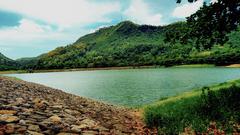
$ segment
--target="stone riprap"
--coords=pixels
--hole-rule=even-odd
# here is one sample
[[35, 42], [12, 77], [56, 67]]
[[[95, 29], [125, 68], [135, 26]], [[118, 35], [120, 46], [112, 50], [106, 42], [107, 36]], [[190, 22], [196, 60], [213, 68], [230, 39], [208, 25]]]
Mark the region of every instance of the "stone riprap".
[[141, 118], [137, 115], [138, 113], [133, 110], [122, 107], [118, 107], [78, 96], [66, 93], [62, 91], [41, 85], [7, 77], [0, 77], [0, 135], [11, 134], [44, 135], [42, 134], [51, 135], [55, 134], [62, 135], [73, 135], [77, 134], [88, 135], [120, 135], [129, 134], [133, 135], [150, 134], [156, 134], [156, 131], [148, 129], [143, 123]]

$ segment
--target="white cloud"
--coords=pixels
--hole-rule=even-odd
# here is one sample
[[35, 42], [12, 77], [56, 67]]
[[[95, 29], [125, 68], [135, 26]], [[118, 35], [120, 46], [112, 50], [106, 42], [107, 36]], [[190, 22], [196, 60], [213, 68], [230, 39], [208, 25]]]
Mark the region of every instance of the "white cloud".
[[[13, 12], [21, 15], [23, 19], [19, 22], [19, 26], [9, 27], [5, 27], [0, 29], [0, 52], [8, 52], [6, 56], [11, 56], [14, 58], [21, 56], [25, 56], [34, 54], [30, 52], [46, 52], [53, 49], [58, 46], [66, 45], [73, 42], [83, 35], [90, 32], [90, 28], [85, 26], [91, 25], [95, 23], [102, 22], [112, 22], [111, 18], [106, 15], [116, 12], [120, 12], [121, 6], [118, 1], [102, 2], [96, 2], [88, 0], [0, 0], [0, 10]], [[16, 51], [21, 48], [26, 48], [26, 52]], [[11, 52], [11, 50], [15, 50], [15, 52]], [[34, 51], [31, 49], [35, 48]], [[43, 22], [45, 23], [38, 23]]]
[[30, 17], [42, 20], [49, 23], [57, 25], [63, 27], [67, 27], [78, 24], [84, 25], [89, 23], [102, 22], [107, 22], [111, 21], [110, 19], [106, 17], [107, 14], [120, 11], [120, 3], [115, 1], [106, 3], [98, 3], [92, 2], [88, 0], [1, 0], [0, 3], [0, 9], [6, 10], [14, 12]]
[[219, 1], [217, 0], [211, 0], [211, 3], [215, 3]]
[[30, 33], [42, 33], [47, 30], [48, 30], [52, 29], [48, 26], [41, 25], [37, 24], [34, 22], [30, 20], [26, 19], [22, 19], [20, 22], [20, 25], [16, 27], [15, 26], [13, 30], [16, 30], [16, 32], [23, 31], [21, 32]]
[[1, 42], [6, 41], [21, 41], [25, 40], [30, 41], [35, 40], [41, 38], [39, 39], [51, 38], [56, 37], [56, 38], [60, 36], [62, 34], [58, 34], [53, 32], [52, 31], [50, 27], [46, 25], [42, 25], [38, 24], [33, 21], [26, 19], [22, 19], [19, 26], [12, 27], [8, 27], [1, 29], [0, 30], [0, 40]]
[[[58, 46], [68, 45], [66, 44], [72, 43], [77, 39], [84, 34], [89, 32], [89, 30], [85, 29], [81, 29], [81, 31], [79, 32], [74, 33], [70, 32], [64, 32], [53, 30], [50, 26], [46, 25], [37, 24], [36, 22], [26, 19], [22, 19], [19, 26], [11, 27], [6, 27], [2, 29], [0, 29], [0, 42], [1, 40], [0, 47], [0, 52], [6, 52], [12, 49], [17, 48], [28, 48], [28, 52], [26, 53], [30, 53], [32, 48], [33, 48], [36, 53], [38, 49], [40, 51], [38, 52], [43, 52], [43, 47], [45, 51], [46, 52], [55, 48]], [[9, 56], [12, 56], [16, 54], [22, 54], [20, 55], [24, 56], [28, 55], [21, 52], [13, 53], [9, 54]]]
[[199, 0], [196, 2], [192, 3], [188, 3], [182, 4], [176, 7], [173, 12], [172, 15], [173, 16], [179, 18], [184, 18], [189, 16], [194, 13], [202, 7], [204, 1], [203, 0]]
[[59, 46], [63, 46], [73, 42], [78, 38], [84, 34], [89, 32], [89, 30], [85, 29], [81, 29], [81, 31], [79, 32], [74, 33], [70, 32], [63, 32], [56, 30], [51, 29], [51, 27], [47, 25], [39, 24], [31, 20], [27, 19], [22, 19], [19, 26], [11, 27], [7, 27], [0, 29], [0, 51], [1, 53], [5, 53], [7, 56], [15, 59], [16, 58], [30, 56], [36, 56], [42, 53], [45, 53]]
[[152, 13], [151, 11], [151, 7], [150, 7], [142, 0], [132, 0], [130, 5], [128, 9], [124, 12], [124, 15], [126, 15], [128, 19], [129, 19], [139, 24], [144, 24], [157, 25], [161, 25], [163, 24], [161, 19], [162, 17], [163, 16], [159, 13]]
[[103, 24], [105, 25], [100, 25], [100, 26], [89, 30], [90, 33], [92, 33], [96, 32], [101, 29], [104, 28], [106, 28], [112, 25], [108, 24]]

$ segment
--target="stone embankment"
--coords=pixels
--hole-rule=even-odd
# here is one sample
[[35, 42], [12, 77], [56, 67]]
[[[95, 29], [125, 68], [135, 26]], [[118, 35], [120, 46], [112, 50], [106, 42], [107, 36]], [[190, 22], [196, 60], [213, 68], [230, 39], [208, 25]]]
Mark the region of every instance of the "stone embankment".
[[133, 135], [150, 134], [155, 134], [154, 131], [151, 131], [145, 127], [140, 117], [136, 115], [137, 113], [132, 110], [102, 103], [78, 96], [66, 93], [60, 90], [54, 89], [40, 85], [10, 78], [4, 77], [0, 77], [0, 135], [11, 134], [44, 135], [42, 134], [51, 135], [55, 134], [62, 135], [73, 135], [77, 134], [88, 135], [120, 135], [129, 134]]

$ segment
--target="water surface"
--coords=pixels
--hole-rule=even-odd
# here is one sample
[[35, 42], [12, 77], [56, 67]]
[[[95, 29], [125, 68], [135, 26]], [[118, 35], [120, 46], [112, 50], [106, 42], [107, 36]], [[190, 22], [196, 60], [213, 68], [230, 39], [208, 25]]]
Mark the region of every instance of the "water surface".
[[66, 92], [106, 102], [113, 104], [123, 105], [130, 106], [135, 106], [150, 103], [164, 97], [176, 95], [190, 90], [192, 89], [219, 83], [231, 80], [240, 78], [240, 69], [236, 68], [160, 68], [156, 69], [138, 69], [116, 70], [105, 70], [87, 71], [65, 72], [40, 73], [26, 74], [12, 74], [7, 76], [12, 76], [17, 77], [24, 80], [41, 84], [55, 88], [61, 89]]

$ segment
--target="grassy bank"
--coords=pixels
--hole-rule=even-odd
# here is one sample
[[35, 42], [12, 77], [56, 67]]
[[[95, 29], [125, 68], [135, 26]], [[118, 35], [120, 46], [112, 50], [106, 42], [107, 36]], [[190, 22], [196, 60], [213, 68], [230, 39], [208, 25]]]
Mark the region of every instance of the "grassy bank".
[[[156, 68], [170, 68], [168, 67], [161, 66], [155, 65], [151, 66], [138, 66], [134, 67], [130, 66], [122, 67], [110, 67], [94, 68], [83, 68], [67, 69], [56, 69], [40, 70], [33, 70], [34, 73], [38, 73], [53, 72], [63, 72], [80, 71], [84, 71], [101, 70], [116, 70], [133, 69], [139, 69]], [[179, 65], [173, 66], [171, 67], [186, 68], [199, 68], [214, 67], [218, 67], [212, 64], [190, 64], [188, 65]], [[26, 73], [30, 73], [26, 70], [10, 70], [8, 71], [0, 71], [0, 74], [15, 74]], [[240, 64], [236, 64], [232, 65], [224, 66], [225, 67], [233, 67], [240, 68]]]
[[[117, 70], [132, 69], [140, 69], [155, 68], [159, 68], [163, 66], [139, 66], [135, 67], [129, 66], [125, 66], [127, 67], [110, 67], [94, 68], [83, 68], [67, 69], [54, 69], [38, 70], [33, 70], [33, 73], [38, 73], [53, 72], [64, 72], [79, 71], [86, 71], [101, 70]], [[11, 74], [26, 73], [30, 73], [26, 70], [11, 70], [9, 71], [0, 71], [0, 74]]]
[[190, 92], [185, 93], [181, 95], [161, 100], [153, 104], [144, 107], [144, 118], [147, 125], [151, 127], [158, 127], [160, 133], [163, 132], [168, 134], [191, 133], [195, 132], [196, 133], [214, 133], [214, 132], [219, 134], [224, 133], [232, 133], [240, 131], [240, 124], [239, 126], [240, 118], [240, 80], [237, 80], [224, 83], [210, 87], [205, 87], [201, 89]]

